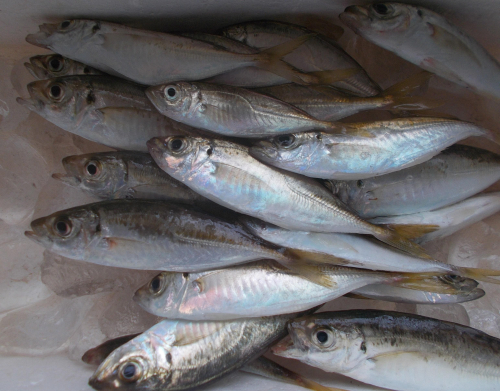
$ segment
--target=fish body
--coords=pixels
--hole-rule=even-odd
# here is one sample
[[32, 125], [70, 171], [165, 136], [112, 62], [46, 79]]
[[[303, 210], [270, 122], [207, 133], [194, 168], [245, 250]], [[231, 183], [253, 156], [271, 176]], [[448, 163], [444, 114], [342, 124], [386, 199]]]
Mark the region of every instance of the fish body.
[[189, 134], [200, 134], [191, 128], [159, 114], [146, 97], [144, 87], [124, 80], [109, 76], [84, 76], [78, 75], [37, 81], [29, 84], [28, 88], [31, 98], [27, 99], [18, 98], [18, 102], [65, 130], [85, 138], [114, 148], [141, 151], [147, 152], [146, 141], [152, 137], [160, 135]]
[[328, 312], [296, 319], [288, 325], [291, 339], [283, 341], [273, 348], [274, 353], [285, 357], [294, 358], [328, 372], [336, 372], [363, 382], [385, 388], [404, 391], [449, 390], [470, 391], [498, 390], [500, 383], [500, 340], [475, 329], [457, 324], [410, 314], [385, 311], [376, 311], [354, 310], [355, 311]]
[[[335, 134], [316, 131], [312, 132], [291, 134], [286, 136], [278, 136], [269, 141], [260, 141], [249, 150], [253, 156], [264, 162], [285, 170], [316, 178], [344, 180], [353, 180], [364, 179], [399, 171], [426, 161], [456, 142], [471, 136], [480, 136], [491, 137], [490, 133], [486, 130], [467, 122], [437, 118], [428, 118], [422, 117], [373, 122], [369, 123], [347, 124], [347, 128], [361, 130], [365, 133], [369, 133], [373, 137], [357, 136], [352, 131], [348, 134]], [[337, 124], [340, 129], [344, 124]]]
[[227, 136], [252, 138], [256, 138], [279, 134], [304, 131], [312, 129], [323, 129], [332, 130], [336, 128], [335, 124], [328, 122], [317, 120], [305, 112], [277, 99], [252, 91], [232, 86], [219, 85], [199, 82], [178, 82], [149, 88], [146, 93], [158, 111], [176, 121], [181, 122], [187, 125], [204, 129]]
[[462, 145], [453, 145], [428, 161], [410, 168], [382, 176], [355, 181], [337, 181], [333, 182], [334, 193], [347, 205], [364, 218], [412, 214], [441, 208], [463, 200], [483, 190], [500, 179], [500, 157], [488, 151]]
[[146, 310], [156, 315], [172, 319], [203, 320], [223, 320], [284, 314], [305, 310], [335, 299], [357, 288], [374, 283], [398, 283], [404, 279], [401, 275], [321, 264], [315, 265], [316, 272], [326, 275], [330, 279], [332, 287], [328, 288], [309, 281], [273, 261], [260, 261], [254, 263], [200, 273], [176, 273], [164, 272], [154, 278], [135, 293], [134, 300]]
[[60, 255], [73, 259], [91, 262], [102, 265], [145, 270], [199, 271], [266, 258], [283, 260], [287, 259], [277, 247], [268, 244], [248, 233], [241, 224], [230, 220], [225, 220], [184, 206], [159, 201], [137, 200], [114, 200], [91, 204], [62, 211], [34, 220], [31, 225], [33, 232], [26, 232], [27, 236], [48, 249]]
[[194, 205], [210, 204], [212, 207], [217, 205], [207, 200], [167, 174], [159, 168], [149, 154], [131, 151], [120, 151], [116, 152], [103, 152], [69, 156], [63, 159], [62, 163], [67, 174], [54, 174], [53, 177], [103, 200], [120, 199], [155, 199]]
[[377, 224], [397, 224], [401, 225], [412, 224], [420, 224], [424, 223], [439, 226], [437, 230], [423, 235], [415, 240], [419, 243], [424, 243], [436, 239], [445, 237], [486, 218], [500, 211], [500, 193], [496, 192], [478, 195], [452, 205], [430, 211], [398, 216], [379, 217], [370, 220]]
[[[258, 21], [234, 25], [222, 30], [223, 35], [260, 50], [284, 43], [290, 39], [295, 39], [304, 35], [313, 33], [315, 35], [295, 51], [285, 56], [283, 60], [304, 72], [314, 72], [341, 69], [358, 69], [358, 73], [344, 80], [332, 83], [332, 85], [358, 96], [372, 96], [380, 93], [381, 89], [366, 73], [356, 61], [351, 57], [333, 40], [301, 26], [275, 21]], [[233, 79], [244, 82], [237, 84], [244, 87], [256, 87], [283, 84], [287, 82], [284, 78], [272, 80], [268, 78], [260, 79], [259, 75], [253, 73], [245, 80], [241, 74], [244, 70], [240, 70], [237, 76], [235, 71], [231, 71]], [[225, 81], [230, 80], [230, 75], [226, 75]]]
[[31, 57], [30, 62], [24, 64], [30, 73], [36, 78], [40, 80], [63, 76], [78, 75], [102, 75], [103, 73], [98, 70], [84, 64], [56, 54], [50, 54], [48, 55], [40, 55]]
[[242, 319], [228, 322], [194, 322], [179, 320], [164, 320], [112, 352], [100, 366], [89, 380], [89, 384], [97, 390], [129, 389], [166, 390], [180, 390], [193, 388], [217, 379], [242, 367], [263, 354], [271, 344], [286, 335], [286, 322], [298, 315], [295, 314], [261, 318]]
[[393, 52], [408, 61], [420, 67], [446, 79], [464, 86], [468, 86], [477, 93], [500, 98], [500, 64], [473, 38], [438, 14], [428, 9], [422, 7], [399, 3], [377, 3], [372, 5], [362, 6], [350, 6], [340, 15], [340, 19], [358, 34], [373, 43]]
[[197, 80], [206, 78], [235, 69], [253, 65], [265, 67], [278, 72], [281, 68], [284, 73], [289, 75], [289, 67], [278, 59], [301, 44], [300, 40], [282, 53], [277, 54], [269, 51], [256, 54], [244, 54], [231, 52], [211, 43], [177, 35], [141, 30], [117, 24], [93, 20], [78, 19], [64, 21], [59, 24], [41, 24], [39, 33], [27, 35], [26, 40], [30, 43], [52, 50], [61, 55], [87, 64], [104, 72], [129, 79], [141, 84], [154, 85], [179, 80]]

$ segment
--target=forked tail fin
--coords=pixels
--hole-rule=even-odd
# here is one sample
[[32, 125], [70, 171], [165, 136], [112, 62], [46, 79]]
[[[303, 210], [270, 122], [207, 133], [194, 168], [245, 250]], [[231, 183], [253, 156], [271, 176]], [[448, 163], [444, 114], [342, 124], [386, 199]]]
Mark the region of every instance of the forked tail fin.
[[[374, 226], [372, 233], [376, 238], [385, 243], [409, 254], [424, 259], [433, 259], [421, 246], [411, 241], [409, 238], [420, 237], [422, 231], [416, 230], [416, 228], [411, 229], [410, 226], [402, 226], [405, 228], [400, 228], [400, 226], [393, 225], [392, 227], [380, 226]], [[416, 225], [419, 229], [423, 230], [427, 229], [427, 233], [431, 229], [436, 227], [434, 226], [427, 226], [428, 228], [424, 225]]]

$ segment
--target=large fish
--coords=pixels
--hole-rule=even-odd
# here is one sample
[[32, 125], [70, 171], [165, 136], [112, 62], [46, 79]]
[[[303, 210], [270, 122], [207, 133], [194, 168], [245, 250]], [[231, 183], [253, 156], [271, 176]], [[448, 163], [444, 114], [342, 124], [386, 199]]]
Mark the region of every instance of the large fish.
[[211, 43], [177, 35], [141, 30], [113, 23], [93, 20], [77, 19], [64, 21], [59, 24], [42, 24], [38, 33], [28, 35], [26, 39], [29, 43], [52, 50], [61, 55], [86, 64], [107, 73], [126, 78], [145, 85], [153, 85], [178, 80], [199, 80], [232, 70], [248, 66], [258, 66], [300, 83], [304, 82], [299, 72], [280, 60], [285, 55], [294, 50], [308, 40], [311, 36], [303, 36], [256, 54], [244, 54], [231, 52]]
[[332, 181], [331, 184], [334, 194], [363, 218], [367, 218], [410, 214], [433, 210], [459, 202], [485, 189], [500, 179], [500, 156], [486, 150], [460, 145], [454, 145], [424, 163], [396, 172], [381, 176], [355, 181]]
[[227, 141], [190, 137], [171, 137], [169, 138], [155, 138], [147, 142], [151, 155], [162, 169], [200, 194], [225, 207], [266, 221], [291, 230], [326, 232], [344, 232], [370, 234], [387, 243], [403, 250], [428, 258], [424, 251], [413, 243], [400, 235], [397, 230], [389, 230], [385, 227], [369, 224], [345, 208], [344, 204], [334, 197], [322, 186], [314, 180], [267, 166], [259, 162], [248, 154], [249, 149]]
[[99, 71], [80, 62], [74, 61], [68, 58], [66, 58], [57, 54], [51, 54], [47, 55], [39, 55], [31, 57], [29, 64], [27, 61], [24, 65], [34, 77], [40, 80], [63, 76], [76, 75], [102, 75], [102, 72]]
[[[283, 60], [304, 72], [312, 72], [341, 69], [358, 69], [357, 73], [344, 80], [333, 83], [334, 86], [359, 96], [372, 96], [380, 93], [381, 89], [366, 73], [357, 62], [342, 49], [337, 42], [323, 35], [300, 26], [276, 21], [259, 21], [237, 24], [221, 30], [223, 35], [260, 50], [284, 43], [291, 39], [296, 39], [302, 36], [313, 33], [315, 35], [295, 51], [286, 55]], [[238, 85], [245, 87], [255, 87], [280, 84], [287, 82], [283, 79], [260, 79], [260, 74], [245, 75], [243, 72], [249, 68], [237, 70], [225, 75], [221, 75], [220, 82], [226, 81], [239, 81]]]
[[284, 314], [308, 309], [326, 303], [363, 286], [379, 283], [392, 284], [399, 286], [409, 286], [415, 289], [435, 290], [439, 293], [455, 293], [456, 289], [438, 279], [431, 279], [424, 276], [409, 274], [379, 272], [322, 264], [311, 265], [315, 273], [322, 274], [331, 281], [331, 287], [321, 286], [307, 280], [273, 261], [261, 261], [255, 263], [210, 271], [203, 273], [178, 273], [164, 272], [155, 277], [136, 292], [134, 298], [139, 305], [152, 314], [172, 319], [203, 320], [223, 320]]
[[[277, 136], [271, 140], [261, 141], [250, 149], [251, 155], [266, 163], [289, 171], [316, 178], [346, 180], [354, 180], [370, 178], [399, 171], [426, 161], [454, 143], [471, 136], [482, 136], [497, 141], [496, 136], [491, 132], [468, 122], [446, 119], [420, 117], [362, 123], [337, 124], [339, 134], [326, 133], [318, 131]], [[356, 136], [357, 129], [363, 136]], [[340, 130], [345, 125], [345, 132]], [[366, 138], [366, 133], [372, 136]]]
[[178, 320], [165, 320], [116, 349], [101, 364], [89, 380], [89, 385], [98, 390], [113, 390], [117, 389], [140, 390], [180, 390], [192, 388], [213, 381], [238, 369], [260, 356], [275, 342], [286, 335], [286, 321], [296, 318], [297, 314], [270, 317], [242, 319], [234, 321], [193, 322]]
[[347, 7], [340, 16], [341, 20], [358, 34], [370, 41], [425, 69], [453, 82], [469, 87], [481, 94], [500, 98], [500, 65], [478, 42], [440, 15], [428, 9], [419, 6], [397, 3], [376, 3], [371, 5]]
[[152, 137], [162, 135], [187, 134], [200, 134], [196, 130], [168, 118], [158, 113], [145, 95], [143, 86], [110, 76], [88, 76], [77, 75], [38, 81], [27, 84], [31, 99], [18, 98], [18, 102], [63, 129], [85, 138], [108, 146], [113, 148], [142, 151], [147, 152], [146, 141]]
[[450, 390], [457, 391], [491, 391], [498, 390], [500, 383], [500, 340], [475, 329], [457, 324], [411, 314], [383, 311], [353, 310], [355, 311], [327, 312], [301, 318], [291, 321], [288, 327], [290, 336], [273, 347], [273, 352], [280, 356], [293, 358], [328, 372], [336, 372], [363, 382], [385, 388], [402, 391]]

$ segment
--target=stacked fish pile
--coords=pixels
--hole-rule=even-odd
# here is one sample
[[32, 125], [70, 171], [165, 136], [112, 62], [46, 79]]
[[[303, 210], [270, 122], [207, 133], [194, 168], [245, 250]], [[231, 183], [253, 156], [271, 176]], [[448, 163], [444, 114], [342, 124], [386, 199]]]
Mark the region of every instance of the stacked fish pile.
[[[58, 255], [100, 265], [161, 272], [137, 292], [133, 298], [150, 313], [167, 318], [143, 333], [109, 341], [85, 354], [84, 361], [100, 365], [88, 383], [96, 389], [187, 389], [213, 381], [239, 368], [318, 390], [325, 388], [260, 357], [289, 331], [291, 335], [273, 348], [275, 354], [300, 360], [329, 372], [341, 373], [367, 383], [396, 390], [424, 390], [421, 379], [436, 373], [436, 389], [496, 389], [500, 380], [500, 340], [464, 326], [404, 313], [361, 311], [313, 314], [319, 306], [346, 294], [396, 302], [426, 304], [460, 303], [484, 296], [476, 280], [496, 284], [500, 271], [454, 266], [429, 256], [420, 244], [453, 233], [500, 210], [500, 194], [475, 195], [500, 179], [500, 157], [486, 150], [454, 144], [473, 135], [499, 142], [499, 135], [471, 123], [426, 114], [440, 103], [414, 94], [432, 75], [422, 72], [383, 91], [332, 39], [298, 26], [276, 22], [249, 22], [224, 29], [221, 35], [194, 33], [176, 35], [147, 31], [95, 20], [68, 20], [56, 25], [42, 25], [38, 33], [27, 36], [28, 42], [52, 50], [57, 54], [33, 57], [27, 67], [38, 80], [28, 85], [30, 98], [17, 101], [67, 131], [118, 150], [64, 158], [65, 174], [54, 174], [54, 178], [81, 189], [104, 201], [61, 211], [33, 221], [27, 236]], [[445, 78], [468, 85], [479, 93], [494, 94], [500, 89], [482, 81], [500, 77], [499, 65], [472, 39], [429, 10], [392, 3], [348, 8], [340, 18], [358, 33]], [[336, 121], [362, 111], [382, 108], [392, 111], [393, 120], [354, 123]], [[393, 40], [389, 31], [406, 22], [413, 46]], [[442, 65], [450, 50], [466, 56], [463, 62]], [[471, 74], [467, 61], [479, 62], [482, 70]], [[420, 44], [433, 55], [421, 61]], [[435, 40], [425, 41], [430, 29]], [[412, 37], [422, 33], [424, 43]]]

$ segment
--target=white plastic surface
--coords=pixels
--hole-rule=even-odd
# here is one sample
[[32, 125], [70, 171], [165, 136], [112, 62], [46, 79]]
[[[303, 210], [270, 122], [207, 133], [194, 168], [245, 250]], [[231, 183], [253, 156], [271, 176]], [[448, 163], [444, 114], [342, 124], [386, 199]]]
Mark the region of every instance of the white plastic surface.
[[[60, 160], [67, 155], [107, 149], [61, 130], [15, 102], [16, 96], [26, 96], [25, 84], [33, 80], [22, 64], [31, 56], [47, 52], [24, 42], [24, 36], [38, 30], [38, 24], [76, 17], [98, 18], [161, 31], [200, 30], [211, 31], [233, 23], [263, 19], [273, 19], [300, 23], [326, 31], [329, 22], [338, 23], [337, 15], [352, 2], [327, 0], [259, 0], [251, 1], [217, 0], [150, 1], [130, 0], [45, 1], [25, 0], [0, 3], [0, 346], [1, 390], [90, 390], [86, 383], [93, 370], [78, 359], [84, 351], [109, 338], [140, 331], [155, 323], [158, 319], [142, 311], [130, 300], [135, 288], [149, 279], [150, 273], [135, 273], [119, 269], [97, 270], [95, 266], [43, 256], [44, 250], [23, 236], [32, 219], [62, 209], [94, 201], [89, 197], [52, 179], [50, 174], [63, 171]], [[468, 324], [500, 338], [500, 287], [485, 283], [486, 297], [468, 304], [437, 307], [403, 305], [342, 298], [327, 305], [327, 309], [373, 308], [413, 312]], [[498, 214], [448, 238], [427, 244], [428, 249], [442, 260], [462, 266], [500, 268], [500, 218]], [[429, 0], [414, 2], [441, 12], [477, 39], [496, 57], [500, 59], [500, 3], [493, 0]], [[500, 116], [497, 102], [489, 101], [447, 81], [435, 78], [430, 83], [428, 97], [447, 100], [441, 111], [498, 131]], [[356, 36], [347, 29], [340, 43], [384, 88], [414, 73], [419, 69]], [[206, 388], [216, 390], [289, 390], [298, 388], [262, 379], [253, 375], [236, 373]], [[324, 384], [353, 390], [370, 389], [348, 379], [339, 377], [286, 360], [279, 361]], [[500, 148], [482, 140], [472, 139], [467, 143], [500, 152]], [[384, 112], [359, 115], [358, 119], [384, 118]], [[500, 188], [497, 183], [491, 190]]]

